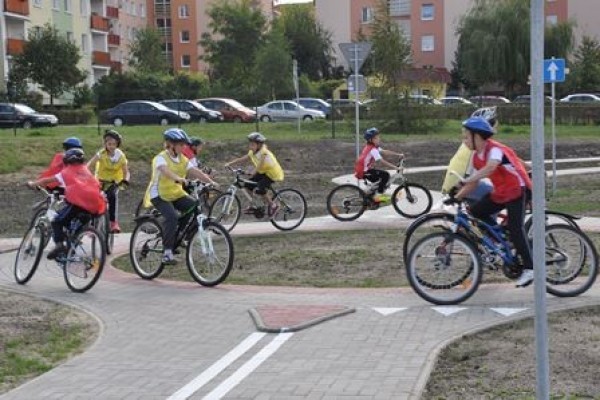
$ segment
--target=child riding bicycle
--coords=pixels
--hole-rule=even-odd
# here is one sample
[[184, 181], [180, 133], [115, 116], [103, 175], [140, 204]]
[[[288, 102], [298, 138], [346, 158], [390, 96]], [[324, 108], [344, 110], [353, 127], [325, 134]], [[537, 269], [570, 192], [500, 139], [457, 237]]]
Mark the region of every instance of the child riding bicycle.
[[[80, 139], [76, 137], [69, 137], [62, 142], [63, 151], [56, 153], [50, 163], [48, 167], [38, 175], [38, 179], [53, 177], [62, 170], [63, 166], [63, 159], [64, 153], [68, 150], [73, 148], [77, 148], [82, 149], [82, 144]], [[57, 189], [62, 190], [57, 182], [51, 182], [46, 185], [46, 190], [52, 190]]]
[[373, 197], [373, 201], [377, 203], [388, 200], [390, 198], [384, 195], [385, 190], [389, 187], [390, 173], [384, 170], [373, 168], [377, 162], [395, 170], [398, 167], [384, 159], [382, 155], [391, 155], [400, 157], [400, 159], [404, 158], [404, 154], [394, 152], [389, 150], [385, 150], [380, 147], [380, 133], [377, 128], [373, 127], [364, 131], [363, 138], [367, 142], [355, 164], [354, 174], [357, 179], [365, 179], [373, 183], [378, 181], [377, 194]]
[[[166, 265], [173, 265], [177, 262], [173, 255], [178, 221], [178, 211], [185, 212], [196, 206], [196, 200], [184, 191], [183, 187], [187, 182], [187, 177], [198, 179], [203, 182], [218, 186], [210, 177], [194, 166], [182, 153], [183, 149], [189, 142], [189, 138], [185, 131], [176, 128], [166, 129], [163, 134], [165, 150], [155, 156], [152, 162], [152, 176], [145, 195], [144, 202], [146, 207], [154, 206], [161, 213], [165, 220], [164, 225], [163, 240], [164, 250], [162, 262]], [[191, 218], [194, 214], [188, 213], [187, 218]], [[184, 220], [181, 224], [186, 224], [188, 220]]]
[[279, 206], [275, 201], [274, 203], [267, 189], [275, 182], [280, 182], [284, 180], [284, 172], [273, 153], [269, 150], [266, 144], [266, 137], [258, 132], [252, 132], [247, 137], [249, 141], [249, 150], [247, 154], [239, 158], [237, 158], [225, 164], [226, 168], [234, 164], [245, 161], [250, 160], [254, 166], [254, 174], [248, 179], [257, 185], [248, 185], [245, 190], [255, 191], [258, 195], [262, 196], [268, 207], [268, 216], [271, 217], [277, 213]]
[[50, 184], [57, 184], [65, 190], [65, 204], [51, 223], [53, 240], [57, 246], [47, 254], [47, 259], [54, 259], [66, 252], [64, 228], [68, 226], [73, 218], [86, 214], [92, 216], [104, 214], [106, 207], [106, 202], [100, 190], [100, 183], [89, 170], [85, 164], [85, 154], [80, 148], [73, 148], [65, 151], [62, 161], [64, 166], [60, 172], [53, 176], [39, 179], [35, 181], [28, 181], [27, 185], [32, 188], [39, 186], [46, 186]]
[[103, 136], [104, 148], [97, 152], [90, 160], [87, 165], [91, 170], [94, 166], [95, 175], [100, 181], [102, 189], [105, 193], [109, 204], [109, 212], [110, 230], [114, 233], [122, 232], [117, 219], [118, 213], [118, 196], [119, 188], [129, 184], [130, 176], [127, 159], [124, 153], [120, 148], [122, 141], [122, 137], [116, 130], [106, 130]]

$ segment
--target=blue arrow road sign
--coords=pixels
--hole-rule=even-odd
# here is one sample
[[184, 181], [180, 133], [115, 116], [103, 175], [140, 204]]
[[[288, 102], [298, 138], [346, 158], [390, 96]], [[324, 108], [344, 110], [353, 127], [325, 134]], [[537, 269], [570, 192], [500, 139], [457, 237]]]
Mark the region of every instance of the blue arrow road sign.
[[544, 83], [565, 82], [565, 59], [545, 59], [544, 62], [544, 70], [543, 74], [544, 78]]

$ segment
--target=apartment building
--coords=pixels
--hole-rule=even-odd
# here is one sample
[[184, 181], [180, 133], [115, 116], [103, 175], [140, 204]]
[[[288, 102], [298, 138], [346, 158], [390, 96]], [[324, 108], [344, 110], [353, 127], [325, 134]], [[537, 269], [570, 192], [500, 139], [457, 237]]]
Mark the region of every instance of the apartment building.
[[[149, 22], [159, 29], [164, 41], [164, 54], [168, 64], [172, 66], [174, 71], [180, 71], [207, 72], [207, 64], [198, 58], [202, 55], [202, 48], [198, 43], [203, 33], [210, 33], [209, 25], [209, 18], [206, 13], [213, 1], [217, 2], [220, 0], [148, 0], [148, 16]], [[255, 6], [261, 9], [270, 20], [274, 11], [274, 5], [273, 0], [255, 0]]]
[[[411, 44], [414, 66], [451, 70], [458, 43], [456, 32], [461, 17], [465, 15], [473, 4], [474, 0], [387, 0], [390, 14], [402, 29]], [[355, 40], [359, 31], [368, 33], [376, 7], [376, 0], [315, 0], [317, 18], [331, 33], [337, 64], [348, 67], [338, 48], [338, 44]], [[600, 27], [597, 23], [597, 19], [600, 14], [600, 1], [578, 0], [546, 0], [546, 21], [551, 24], [572, 19], [577, 22], [576, 39], [578, 43], [583, 34], [600, 37]]]

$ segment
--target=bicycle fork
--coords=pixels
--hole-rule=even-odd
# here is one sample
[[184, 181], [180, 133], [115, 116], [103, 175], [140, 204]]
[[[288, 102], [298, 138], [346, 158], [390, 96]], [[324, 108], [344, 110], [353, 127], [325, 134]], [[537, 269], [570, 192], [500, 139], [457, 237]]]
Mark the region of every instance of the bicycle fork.
[[212, 263], [214, 260], [214, 249], [211, 237], [209, 233], [205, 228], [205, 223], [207, 220], [204, 215], [201, 214], [197, 216], [198, 228], [198, 236], [200, 243], [202, 254]]

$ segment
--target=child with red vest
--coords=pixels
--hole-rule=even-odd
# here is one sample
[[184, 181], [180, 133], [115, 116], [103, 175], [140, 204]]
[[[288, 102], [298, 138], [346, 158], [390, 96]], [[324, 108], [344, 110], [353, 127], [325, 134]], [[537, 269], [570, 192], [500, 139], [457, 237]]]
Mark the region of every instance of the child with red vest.
[[477, 117], [471, 117], [463, 122], [463, 142], [474, 154], [471, 162], [475, 172], [462, 182], [463, 187], [458, 191], [456, 198], [461, 199], [477, 186], [479, 180], [487, 177], [491, 180], [493, 187], [492, 191], [472, 206], [471, 211], [472, 215], [491, 225], [497, 224], [491, 216], [506, 207], [508, 214], [508, 230], [515, 248], [523, 263], [523, 273], [516, 283], [517, 287], [523, 287], [533, 283], [533, 264], [528, 240], [523, 226], [526, 206], [527, 190], [531, 190], [532, 183], [521, 161], [512, 148], [491, 139], [495, 131], [485, 118]]
[[[69, 137], [63, 141], [62, 145], [64, 151], [56, 153], [51, 161], [49, 165], [38, 177], [38, 179], [46, 178], [54, 176], [62, 170], [63, 166], [63, 158], [64, 152], [72, 148], [82, 148], [82, 144], [79, 138], [75, 137]], [[45, 187], [49, 190], [57, 189], [60, 185], [56, 182], [50, 183]]]
[[384, 193], [388, 186], [390, 175], [388, 171], [373, 168], [377, 162], [395, 170], [397, 166], [385, 160], [382, 155], [392, 155], [404, 158], [403, 154], [394, 152], [389, 150], [385, 150], [380, 147], [380, 133], [378, 129], [373, 127], [364, 131], [363, 136], [367, 143], [360, 155], [355, 164], [355, 177], [358, 179], [365, 179], [371, 182], [379, 182], [377, 190], [378, 194], [372, 199], [376, 202], [384, 201]]
[[66, 247], [64, 243], [65, 237], [63, 230], [70, 222], [74, 217], [81, 213], [85, 213], [93, 215], [98, 215], [103, 214], [106, 210], [106, 202], [100, 191], [100, 183], [89, 170], [85, 164], [84, 151], [78, 148], [74, 148], [64, 152], [63, 161], [64, 166], [61, 171], [54, 176], [27, 182], [27, 185], [31, 187], [44, 186], [55, 183], [61, 186], [65, 191], [65, 207], [59, 211], [52, 223], [53, 237], [56, 247], [48, 253], [47, 258], [54, 259], [59, 255], [66, 251]]

